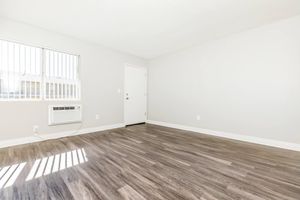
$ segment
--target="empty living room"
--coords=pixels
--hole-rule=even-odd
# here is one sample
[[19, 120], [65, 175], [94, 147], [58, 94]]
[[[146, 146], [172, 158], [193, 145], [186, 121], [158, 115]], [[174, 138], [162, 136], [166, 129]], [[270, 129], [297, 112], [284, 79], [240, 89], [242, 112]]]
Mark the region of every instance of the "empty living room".
[[0, 0], [0, 200], [300, 200], [300, 0], [84, 0]]

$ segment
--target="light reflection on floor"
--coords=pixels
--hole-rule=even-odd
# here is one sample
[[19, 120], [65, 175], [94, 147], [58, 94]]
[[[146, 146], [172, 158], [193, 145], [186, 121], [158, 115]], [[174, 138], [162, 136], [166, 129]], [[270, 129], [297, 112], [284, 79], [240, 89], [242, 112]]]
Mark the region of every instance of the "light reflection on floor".
[[[34, 163], [28, 175], [27, 176], [26, 181], [29, 181], [33, 179], [40, 178], [38, 177], [49, 175], [56, 172], [84, 163], [88, 161], [88, 159], [84, 148], [75, 150], [38, 159]], [[27, 162], [21, 163], [3, 167], [0, 168], [0, 189], [9, 187], [13, 185], [21, 173], [25, 166], [26, 166]]]
[[13, 185], [16, 180], [23, 169], [27, 163], [25, 161], [24, 163], [8, 166], [1, 168], [0, 175], [0, 189], [8, 187]]

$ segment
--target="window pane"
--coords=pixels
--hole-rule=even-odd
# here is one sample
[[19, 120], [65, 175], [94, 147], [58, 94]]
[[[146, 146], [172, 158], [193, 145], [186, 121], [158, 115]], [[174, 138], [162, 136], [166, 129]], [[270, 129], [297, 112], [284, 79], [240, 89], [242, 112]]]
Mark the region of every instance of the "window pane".
[[78, 56], [73, 55], [59, 52], [50, 50], [45, 50], [45, 62], [46, 60], [45, 69], [45, 78], [44, 76], [45, 84], [45, 98], [55, 100], [79, 100], [80, 96], [79, 92], [75, 95], [70, 88], [72, 85], [74, 91], [80, 91], [80, 82], [78, 78]]
[[40, 86], [42, 78], [41, 76], [42, 66], [41, 58], [42, 54], [42, 49], [34, 47], [23, 45], [16, 43], [0, 40], [0, 99], [4, 100], [23, 99], [40, 99]]

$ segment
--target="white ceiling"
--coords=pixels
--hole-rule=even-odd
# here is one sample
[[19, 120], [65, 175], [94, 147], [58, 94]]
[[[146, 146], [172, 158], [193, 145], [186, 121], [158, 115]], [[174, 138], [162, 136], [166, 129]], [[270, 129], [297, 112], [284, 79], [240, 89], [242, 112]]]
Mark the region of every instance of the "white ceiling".
[[300, 0], [0, 0], [0, 15], [12, 19], [24, 22], [78, 38], [84, 40], [102, 45], [138, 56], [149, 59], [171, 52], [220, 37], [271, 22], [280, 19], [289, 17], [300, 14]]

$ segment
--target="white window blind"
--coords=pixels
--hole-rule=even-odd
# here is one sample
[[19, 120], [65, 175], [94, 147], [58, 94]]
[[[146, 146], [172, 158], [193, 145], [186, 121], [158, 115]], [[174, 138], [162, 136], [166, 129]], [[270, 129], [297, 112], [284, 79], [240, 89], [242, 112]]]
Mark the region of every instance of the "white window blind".
[[79, 56], [59, 52], [41, 48], [34, 47], [6, 41], [0, 39], [0, 100], [39, 100], [43, 99], [48, 100], [80, 100], [80, 85], [78, 69], [78, 64]]
[[54, 51], [50, 50], [45, 50], [45, 75], [44, 80], [45, 98], [51, 100], [51, 99], [72, 100], [78, 100], [80, 92], [80, 83], [78, 77], [78, 56], [68, 54]]

